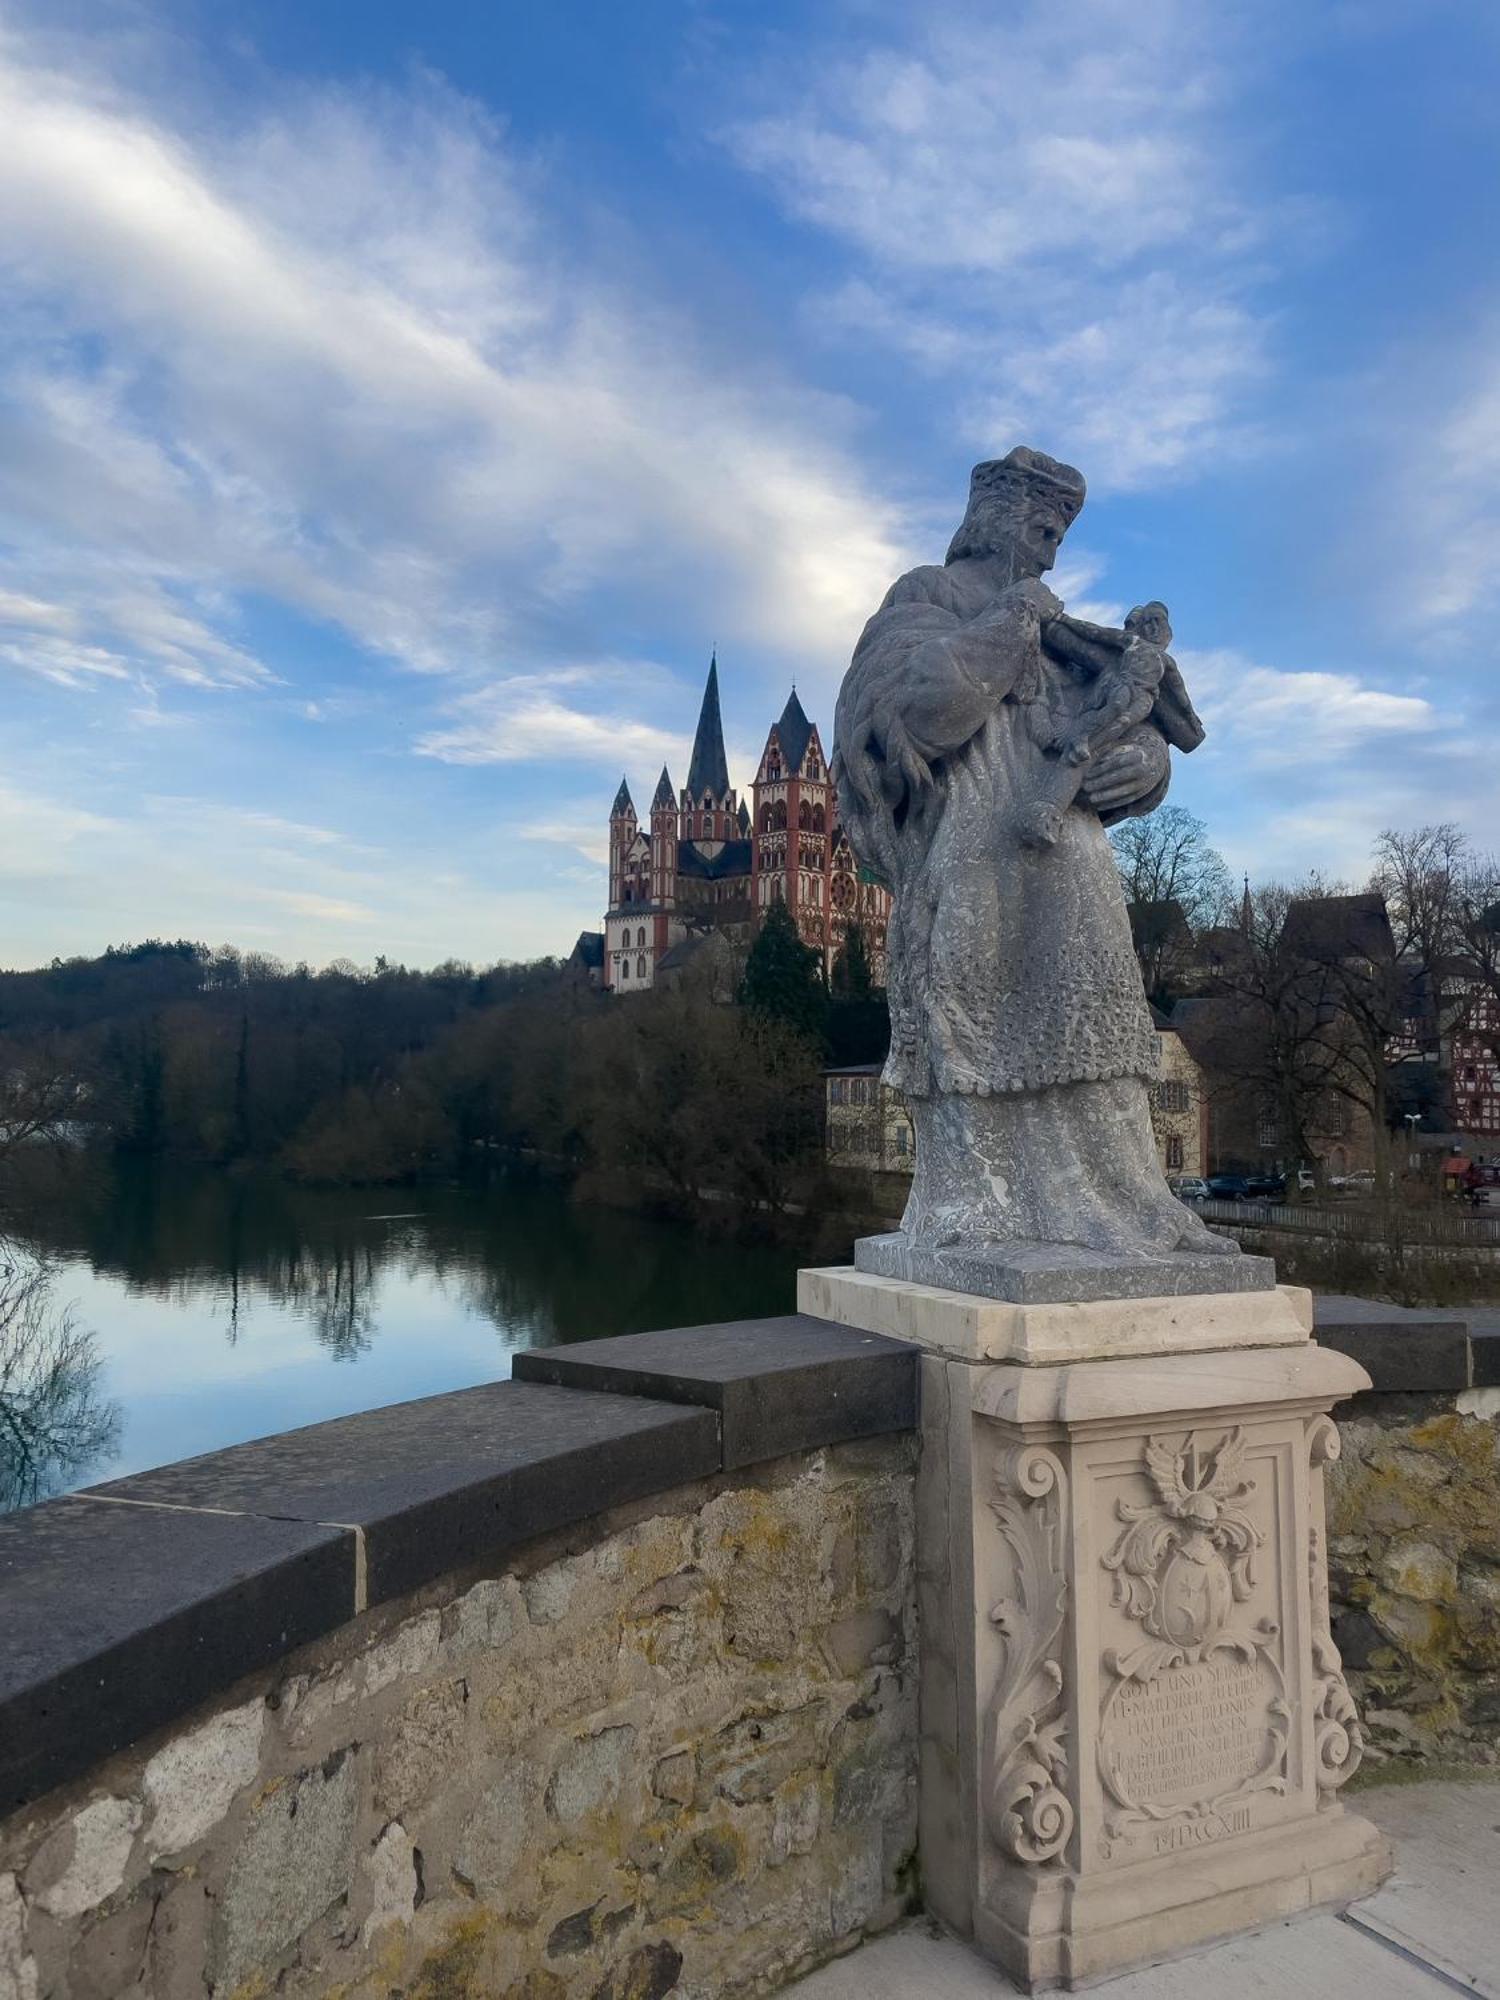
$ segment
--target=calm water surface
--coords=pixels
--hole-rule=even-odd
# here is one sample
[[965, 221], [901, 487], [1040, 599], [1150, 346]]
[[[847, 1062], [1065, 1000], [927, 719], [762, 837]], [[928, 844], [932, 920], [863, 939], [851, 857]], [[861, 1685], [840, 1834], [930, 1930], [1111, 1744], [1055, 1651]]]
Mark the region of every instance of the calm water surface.
[[[155, 1171], [119, 1173], [64, 1208], [28, 1221], [28, 1232], [57, 1262], [53, 1300], [94, 1333], [101, 1365], [83, 1421], [55, 1426], [79, 1462], [56, 1452], [33, 1483], [43, 1495], [366, 1408], [506, 1377], [518, 1348], [792, 1310], [797, 1253], [790, 1248], [736, 1245], [681, 1226], [572, 1202], [555, 1186], [517, 1179], [486, 1190], [317, 1191], [217, 1174]], [[37, 1497], [10, 1477], [11, 1499]]]

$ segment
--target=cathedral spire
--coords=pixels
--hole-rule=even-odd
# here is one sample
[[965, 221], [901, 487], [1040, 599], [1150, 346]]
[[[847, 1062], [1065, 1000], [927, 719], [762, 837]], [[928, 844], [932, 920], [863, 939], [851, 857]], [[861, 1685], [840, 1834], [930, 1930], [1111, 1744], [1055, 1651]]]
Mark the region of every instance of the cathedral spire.
[[1253, 906], [1247, 872], [1244, 877], [1244, 885], [1240, 918], [1240, 928], [1244, 936], [1249, 937], [1253, 930]]
[[634, 816], [634, 806], [629, 792], [627, 778], [623, 776], [611, 810], [611, 819], [627, 815]]
[[800, 771], [812, 732], [812, 725], [801, 704], [793, 684], [787, 703], [775, 727], [789, 775]]
[[652, 802], [652, 812], [662, 809], [676, 810], [676, 801], [667, 767], [664, 763]]
[[715, 648], [711, 661], [693, 747], [686, 788], [693, 803], [698, 805], [706, 792], [717, 803], [729, 792], [729, 780], [721, 717], [716, 654]]

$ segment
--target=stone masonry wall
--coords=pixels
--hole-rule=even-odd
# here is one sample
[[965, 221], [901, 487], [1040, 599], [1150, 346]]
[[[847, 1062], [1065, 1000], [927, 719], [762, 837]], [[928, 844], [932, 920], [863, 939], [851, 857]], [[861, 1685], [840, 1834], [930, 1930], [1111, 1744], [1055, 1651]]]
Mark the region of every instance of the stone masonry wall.
[[1500, 1391], [1482, 1388], [1452, 1398], [1395, 1396], [1361, 1398], [1353, 1413], [1341, 1412], [1342, 1456], [1328, 1473], [1330, 1579], [1335, 1637], [1369, 1738], [1368, 1761], [1445, 1762], [1500, 1767]]
[[226, 2000], [268, 1995], [420, 2000], [729, 2000], [765, 1992], [899, 1917], [911, 1896], [915, 1837], [913, 1439], [902, 1436], [839, 1446], [646, 1501], [528, 1551], [528, 1561], [441, 1586], [340, 1632], [0, 1827], [0, 2000]]

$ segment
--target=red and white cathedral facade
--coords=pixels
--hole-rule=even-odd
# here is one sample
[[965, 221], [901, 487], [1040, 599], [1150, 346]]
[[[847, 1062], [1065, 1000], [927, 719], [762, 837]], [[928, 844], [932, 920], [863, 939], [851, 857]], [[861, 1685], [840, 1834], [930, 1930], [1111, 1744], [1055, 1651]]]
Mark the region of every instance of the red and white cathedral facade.
[[890, 894], [857, 863], [837, 818], [835, 791], [821, 739], [794, 691], [767, 737], [748, 803], [739, 799], [728, 780], [716, 657], [711, 661], [686, 783], [677, 793], [664, 766], [642, 825], [623, 777], [609, 819], [609, 902], [603, 934], [603, 985], [623, 994], [650, 990], [670, 957], [706, 933], [719, 930], [747, 944], [763, 913], [777, 900], [789, 906], [804, 942], [820, 951], [829, 972], [852, 924], [861, 926], [876, 983], [883, 983]]

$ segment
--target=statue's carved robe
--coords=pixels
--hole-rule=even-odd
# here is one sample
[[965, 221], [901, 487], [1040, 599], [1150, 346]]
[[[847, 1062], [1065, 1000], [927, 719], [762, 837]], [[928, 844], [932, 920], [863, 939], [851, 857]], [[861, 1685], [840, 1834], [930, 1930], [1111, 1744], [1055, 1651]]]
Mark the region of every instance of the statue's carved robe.
[[1015, 821], [1036, 794], [1046, 741], [1085, 699], [1085, 686], [1044, 652], [1034, 585], [999, 591], [983, 563], [960, 560], [903, 576], [865, 630], [841, 691], [837, 717], [840, 811], [856, 850], [894, 891], [888, 950], [892, 1043], [886, 1079], [907, 1094], [917, 1135], [915, 1174], [900, 1235], [927, 1245], [1068, 1244], [1115, 1256], [1148, 1257], [1178, 1250], [1230, 1255], [1236, 1247], [1215, 1237], [1169, 1193], [1157, 1161], [1147, 1096], [1158, 1058], [1118, 874], [1101, 819], [1080, 799], [1067, 811], [1057, 844], [1042, 851], [1022, 845]]
[[[1099, 817], [1081, 803], [1066, 813], [1057, 845], [1041, 851], [1021, 844], [1016, 821], [1035, 796], [1047, 762], [1037, 739], [1081, 704], [1085, 691], [1041, 649], [1038, 619], [1021, 586], [998, 598], [979, 564], [917, 568], [894, 585], [860, 641], [839, 702], [837, 730], [844, 784], [841, 807], [854, 839], [888, 878], [893, 893], [890, 1081], [910, 1096], [1035, 1091], [1059, 1084], [1157, 1075], [1157, 1050], [1113, 856]], [[929, 766], [932, 783], [912, 785], [898, 774], [894, 745]], [[881, 789], [879, 798], [858, 795], [859, 758]], [[974, 650], [983, 646], [983, 681], [973, 669]]]

